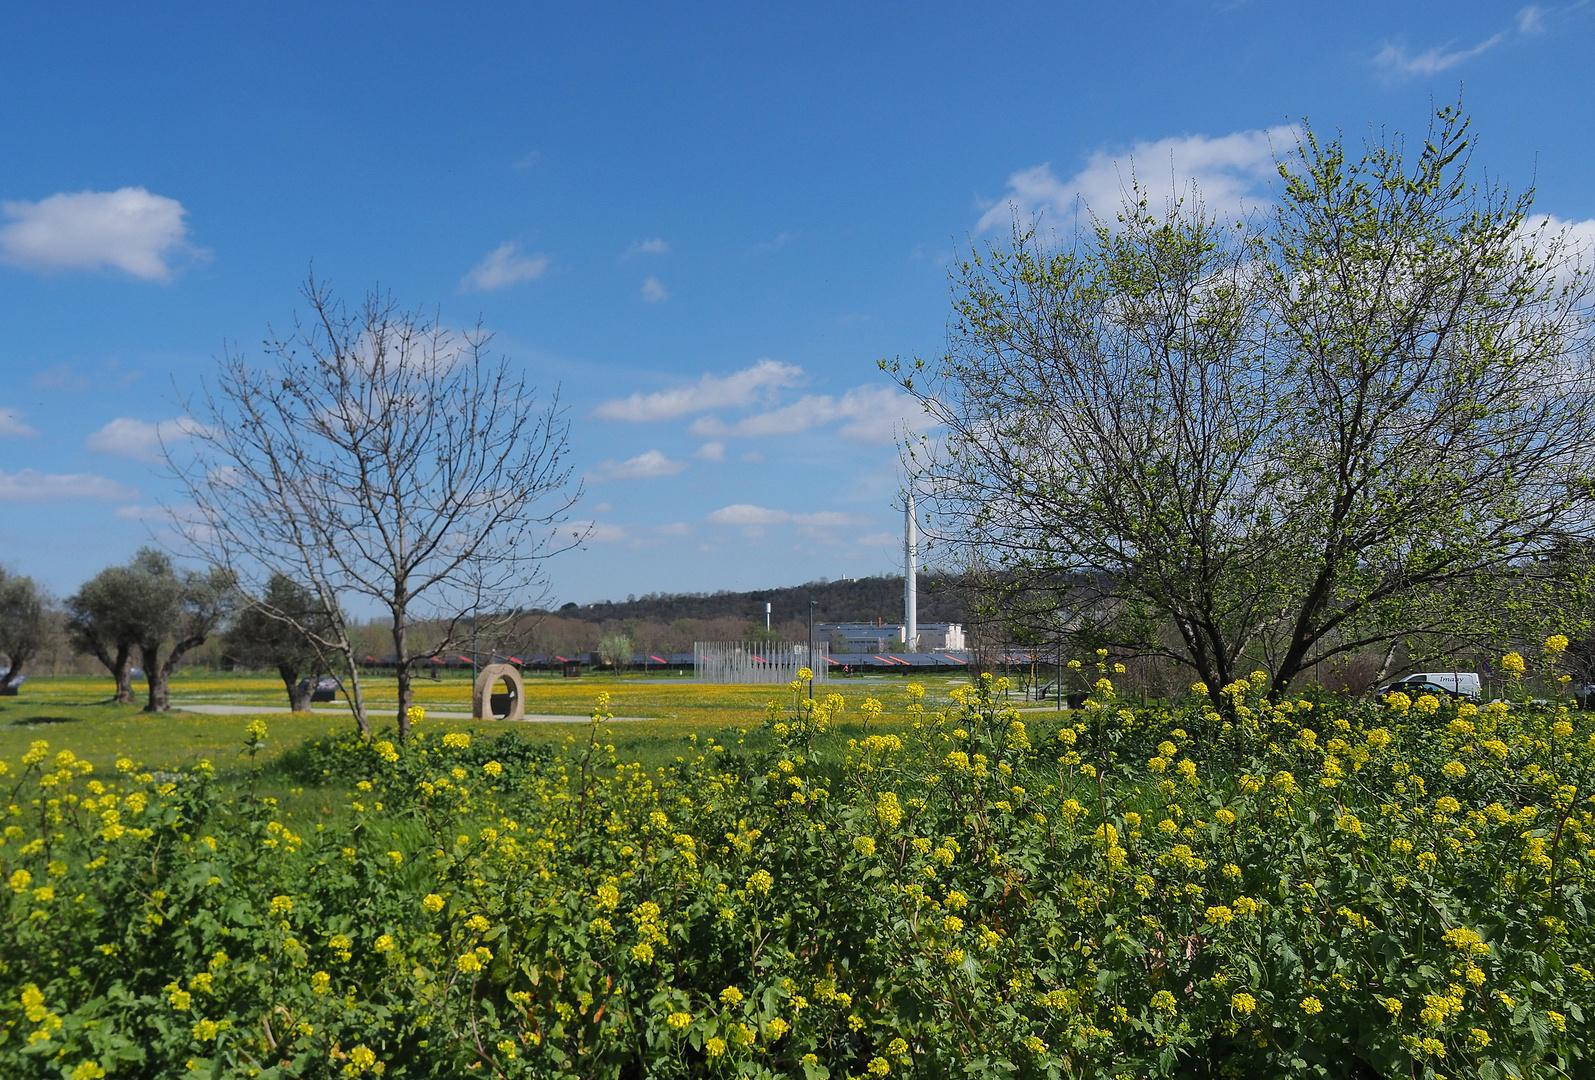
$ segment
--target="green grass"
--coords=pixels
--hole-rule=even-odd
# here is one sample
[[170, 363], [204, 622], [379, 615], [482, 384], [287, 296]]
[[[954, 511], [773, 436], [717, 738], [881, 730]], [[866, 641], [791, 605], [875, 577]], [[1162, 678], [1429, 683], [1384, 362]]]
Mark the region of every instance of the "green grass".
[[[251, 715], [215, 715], [180, 711], [183, 704], [218, 703], [280, 707], [287, 703], [280, 680], [267, 674], [180, 672], [172, 680], [173, 712], [150, 714], [135, 705], [111, 704], [109, 679], [91, 676], [36, 676], [27, 680], [17, 698], [0, 698], [0, 759], [14, 765], [35, 740], [48, 740], [52, 751], [67, 749], [107, 771], [123, 756], [151, 769], [189, 767], [207, 758], [228, 782], [238, 782], [250, 772], [240, 750]], [[688, 678], [592, 675], [574, 679], [535, 677], [527, 680], [527, 713], [571, 716], [571, 723], [533, 722], [521, 724], [465, 719], [426, 719], [422, 729], [439, 732], [466, 731], [490, 737], [511, 729], [531, 740], [560, 742], [583, 731], [599, 692], [609, 692], [611, 714], [645, 718], [611, 725], [611, 737], [623, 759], [650, 765], [664, 764], [688, 753], [691, 736], [741, 729], [757, 730], [768, 702], [791, 700], [783, 686], [704, 686]], [[266, 781], [275, 789], [272, 764], [280, 753], [308, 739], [353, 728], [349, 714], [262, 713], [268, 727], [268, 745], [258, 758]], [[902, 723], [906, 678], [848, 679], [818, 686], [817, 693], [842, 693], [849, 705], [846, 720], [867, 695], [883, 701], [882, 727]], [[417, 703], [436, 712], [469, 712], [471, 682], [466, 674], [449, 672], [440, 681], [422, 680], [416, 686]], [[378, 673], [365, 682], [373, 729], [394, 727], [397, 695], [391, 677]], [[942, 676], [925, 679], [927, 709], [934, 711], [948, 704], [947, 692], [961, 680]], [[839, 746], [863, 733], [863, 727], [844, 722], [832, 737]]]

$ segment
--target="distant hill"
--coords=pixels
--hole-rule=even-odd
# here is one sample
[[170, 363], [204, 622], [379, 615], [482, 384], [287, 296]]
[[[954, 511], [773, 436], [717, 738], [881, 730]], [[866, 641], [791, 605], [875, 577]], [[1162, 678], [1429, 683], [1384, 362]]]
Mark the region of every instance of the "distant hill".
[[[900, 575], [813, 582], [799, 586], [743, 592], [652, 594], [620, 601], [607, 601], [583, 605], [568, 603], [554, 613], [562, 617], [600, 623], [630, 619], [668, 624], [679, 619], [739, 618], [762, 624], [765, 603], [771, 603], [773, 624], [806, 620], [809, 600], [816, 600], [815, 622], [859, 622], [880, 620], [888, 625], [902, 623], [904, 578]], [[918, 616], [921, 623], [966, 622], [966, 606], [956, 580], [945, 575], [919, 575]]]

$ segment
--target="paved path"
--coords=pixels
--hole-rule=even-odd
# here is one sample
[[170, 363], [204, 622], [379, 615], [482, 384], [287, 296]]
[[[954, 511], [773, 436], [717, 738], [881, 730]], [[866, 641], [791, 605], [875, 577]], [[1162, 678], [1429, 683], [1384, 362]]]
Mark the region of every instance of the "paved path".
[[[228, 704], [173, 704], [173, 710], [204, 714], [225, 715], [287, 714], [291, 711], [285, 706], [267, 706]], [[523, 718], [529, 722], [585, 723], [590, 719], [589, 715], [528, 714]], [[474, 719], [470, 713], [437, 711], [426, 709], [426, 719]], [[316, 715], [349, 716], [349, 709], [342, 707], [323, 707], [310, 710]], [[370, 718], [379, 720], [390, 714], [393, 710], [376, 708], [368, 710]], [[642, 717], [614, 716], [613, 721], [635, 721], [647, 719]]]

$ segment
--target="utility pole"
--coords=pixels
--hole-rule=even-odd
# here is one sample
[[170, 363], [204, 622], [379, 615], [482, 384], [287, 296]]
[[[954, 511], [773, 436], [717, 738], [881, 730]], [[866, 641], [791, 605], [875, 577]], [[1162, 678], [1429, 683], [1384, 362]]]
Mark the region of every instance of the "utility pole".
[[810, 599], [808, 606], [808, 665], [811, 672], [811, 678], [809, 682], [809, 699], [813, 701], [813, 684], [814, 646], [813, 623], [814, 610], [817, 605], [817, 601]]

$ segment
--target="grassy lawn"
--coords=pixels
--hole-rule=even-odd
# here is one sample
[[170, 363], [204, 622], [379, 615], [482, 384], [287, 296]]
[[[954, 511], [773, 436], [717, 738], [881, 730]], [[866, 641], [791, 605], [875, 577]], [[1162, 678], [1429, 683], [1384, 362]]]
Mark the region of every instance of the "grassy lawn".
[[[209, 703], [279, 707], [287, 704], [281, 681], [267, 675], [181, 671], [172, 682], [173, 712], [145, 714], [138, 705], [109, 704], [110, 681], [100, 676], [30, 677], [17, 698], [0, 698], [0, 759], [15, 764], [34, 740], [48, 740], [52, 750], [68, 749], [102, 769], [111, 769], [116, 759], [125, 756], [149, 768], [182, 767], [208, 758], [224, 776], [244, 771], [239, 751], [250, 715], [214, 715], [181, 711], [184, 704]], [[529, 739], [560, 741], [583, 730], [598, 693], [608, 692], [613, 715], [645, 718], [612, 725], [612, 739], [626, 759], [659, 764], [687, 751], [689, 735], [760, 726], [767, 702], [790, 700], [782, 686], [703, 686], [688, 678], [591, 675], [576, 679], [533, 677], [526, 682], [528, 714], [571, 715], [571, 723], [535, 722], [514, 725], [466, 719], [427, 719], [422, 728], [432, 731], [469, 731], [488, 737], [513, 728]], [[276, 756], [306, 739], [352, 728], [348, 714], [265, 713], [269, 745], [260, 758], [267, 768]], [[906, 678], [848, 679], [817, 687], [817, 694], [842, 693], [848, 704], [845, 720], [868, 695], [883, 702], [882, 725], [902, 723]], [[422, 680], [415, 695], [423, 707], [440, 712], [469, 712], [469, 675], [449, 672], [439, 681]], [[378, 675], [365, 684], [374, 729], [392, 728], [397, 697], [391, 679]], [[960, 680], [938, 676], [925, 680], [927, 710], [945, 707], [948, 691]], [[864, 731], [845, 722], [836, 733], [841, 742]]]

